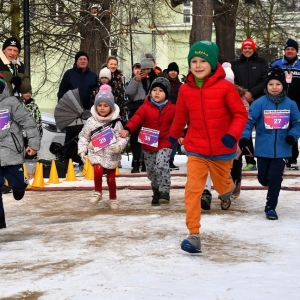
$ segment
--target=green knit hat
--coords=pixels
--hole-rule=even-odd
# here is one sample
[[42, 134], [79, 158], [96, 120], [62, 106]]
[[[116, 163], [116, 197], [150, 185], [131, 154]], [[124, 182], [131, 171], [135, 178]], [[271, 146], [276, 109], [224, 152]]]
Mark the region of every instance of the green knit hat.
[[188, 56], [188, 63], [190, 67], [190, 62], [193, 57], [200, 57], [204, 59], [211, 65], [213, 71], [214, 70], [215, 70], [217, 66], [218, 60], [218, 54], [219, 50], [217, 45], [215, 43], [208, 41], [198, 41], [191, 46]]

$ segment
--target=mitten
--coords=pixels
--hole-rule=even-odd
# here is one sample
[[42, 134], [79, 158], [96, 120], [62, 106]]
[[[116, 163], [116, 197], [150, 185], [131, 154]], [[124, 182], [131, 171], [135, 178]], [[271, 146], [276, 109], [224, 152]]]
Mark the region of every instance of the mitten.
[[116, 144], [113, 144], [109, 146], [108, 149], [109, 152], [113, 153], [117, 154], [115, 153], [120, 153], [121, 151], [120, 146]]
[[236, 144], [236, 139], [230, 135], [229, 134], [225, 134], [221, 139], [222, 143], [228, 148], [233, 148]]
[[18, 76], [14, 76], [14, 78], [13, 76], [10, 82], [10, 83], [15, 85], [16, 87], [20, 87], [22, 83], [22, 81], [20, 77]]
[[174, 147], [177, 140], [170, 136], [169, 135], [168, 139], [172, 146]]
[[86, 159], [86, 154], [84, 153], [80, 153], [79, 156], [80, 156], [83, 163], [85, 163]]
[[248, 147], [250, 143], [249, 140], [250, 139], [245, 138], [241, 138], [239, 141], [239, 146], [241, 149], [242, 150], [247, 147]]
[[285, 142], [290, 145], [293, 145], [295, 143], [295, 139], [294, 136], [291, 135], [287, 135], [285, 139]]

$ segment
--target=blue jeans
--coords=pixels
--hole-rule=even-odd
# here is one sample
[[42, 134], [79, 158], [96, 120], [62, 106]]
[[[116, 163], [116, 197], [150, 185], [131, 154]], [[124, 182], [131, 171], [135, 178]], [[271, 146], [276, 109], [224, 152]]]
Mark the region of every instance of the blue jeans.
[[[8, 183], [12, 188], [13, 190], [20, 191], [24, 191], [26, 188], [28, 184], [28, 180], [25, 178], [24, 173], [23, 166], [21, 163], [20, 165], [16, 165], [10, 166], [0, 167], [0, 186], [4, 185], [5, 181], [6, 178], [8, 182]], [[0, 216], [4, 216], [4, 209], [2, 196], [2, 192], [0, 190]]]
[[170, 160], [168, 161], [173, 162], [174, 162], [174, 160], [177, 150], [178, 143], [177, 140], [174, 144], [174, 146], [170, 156]]

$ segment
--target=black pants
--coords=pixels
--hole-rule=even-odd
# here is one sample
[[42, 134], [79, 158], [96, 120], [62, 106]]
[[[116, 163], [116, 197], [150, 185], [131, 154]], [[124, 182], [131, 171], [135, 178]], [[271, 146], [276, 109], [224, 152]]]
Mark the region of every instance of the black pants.
[[295, 164], [297, 163], [297, 159], [299, 155], [298, 145], [298, 141], [294, 143], [292, 149], [292, 156], [293, 157], [289, 158], [289, 163]]
[[[247, 164], [249, 164], [256, 165], [256, 161], [255, 161], [254, 157], [246, 156], [245, 154], [245, 159]], [[254, 148], [252, 136], [249, 140], [249, 145], [248, 147], [250, 151], [252, 154], [253, 156], [254, 152]], [[249, 151], [245, 150], [247, 153], [248, 155], [248, 152]]]
[[83, 164], [80, 157], [77, 153], [78, 153], [78, 139], [74, 139], [75, 138], [78, 137], [78, 136], [81, 131], [83, 127], [83, 125], [77, 125], [79, 126], [74, 126], [71, 128], [66, 127], [65, 145], [73, 139], [74, 141], [65, 149], [64, 154], [65, 155], [67, 159], [72, 159], [72, 161], [77, 163], [80, 165], [82, 165]]
[[283, 178], [283, 174], [285, 165], [285, 161], [281, 158], [266, 158], [258, 157], [257, 160], [258, 176], [258, 180], [261, 185], [269, 187], [268, 189], [266, 206], [269, 206], [271, 210], [272, 208], [274, 211], [278, 203], [278, 199], [280, 191]]

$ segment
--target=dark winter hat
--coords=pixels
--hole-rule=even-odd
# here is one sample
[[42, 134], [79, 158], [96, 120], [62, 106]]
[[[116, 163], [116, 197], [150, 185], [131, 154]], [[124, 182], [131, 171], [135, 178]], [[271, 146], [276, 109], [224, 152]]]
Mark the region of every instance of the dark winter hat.
[[247, 38], [242, 42], [241, 49], [242, 50], [245, 48], [243, 47], [250, 46], [254, 51], [254, 53], [257, 49], [255, 42], [251, 39], [249, 38]]
[[150, 94], [155, 87], [159, 87], [163, 90], [166, 95], [166, 99], [168, 99], [170, 92], [170, 83], [168, 79], [163, 77], [156, 77], [158, 78], [154, 79], [151, 85], [150, 90]]
[[15, 37], [11, 37], [9, 38], [5, 41], [3, 45], [2, 50], [4, 50], [8, 47], [10, 46], [18, 48], [20, 54], [21, 50], [21, 45], [20, 41], [16, 38]]
[[87, 60], [89, 60], [89, 58], [86, 52], [82, 51], [80, 51], [76, 53], [75, 58], [75, 64], [81, 56], [83, 56], [87, 57]]
[[152, 59], [148, 58], [143, 58], [141, 61], [141, 69], [153, 69], [153, 63]]
[[114, 97], [111, 91], [112, 91], [111, 87], [109, 85], [105, 84], [101, 86], [100, 89], [95, 98], [95, 102], [94, 105], [95, 109], [100, 102], [104, 102], [108, 104], [110, 107], [112, 112], [113, 111], [115, 110], [114, 103]]
[[176, 62], [172, 62], [168, 65], [167, 72], [167, 73], [171, 71], [177, 71], [175, 72], [179, 73], [179, 68]]
[[213, 71], [214, 70], [215, 70], [217, 66], [218, 60], [218, 54], [219, 50], [217, 45], [215, 43], [208, 41], [198, 41], [191, 46], [188, 56], [188, 63], [190, 67], [190, 62], [193, 57], [200, 57], [206, 60], [210, 65]]
[[5, 88], [5, 83], [4, 79], [3, 74], [4, 73], [0, 72], [0, 91], [2, 92]]
[[280, 81], [283, 86], [283, 90], [286, 90], [287, 88], [287, 84], [284, 71], [283, 72], [282, 68], [277, 65], [276, 65], [272, 67], [268, 70], [266, 81], [266, 87], [268, 83], [268, 82], [273, 79]]
[[291, 39], [288, 39], [286, 42], [285, 47], [284, 45], [284, 50], [289, 47], [290, 47], [294, 48], [298, 53], [298, 44], [295, 40]]

